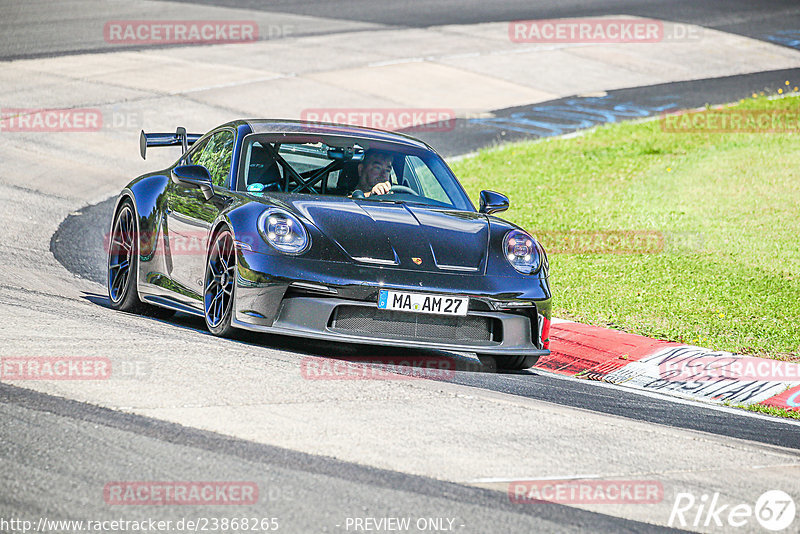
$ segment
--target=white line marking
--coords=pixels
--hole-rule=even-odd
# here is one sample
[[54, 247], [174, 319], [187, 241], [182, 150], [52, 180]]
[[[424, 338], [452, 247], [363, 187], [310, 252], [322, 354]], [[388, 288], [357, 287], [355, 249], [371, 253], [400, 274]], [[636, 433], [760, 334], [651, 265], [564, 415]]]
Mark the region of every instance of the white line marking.
[[[536, 481], [559, 480], [590, 480], [597, 479], [622, 480], [639, 478], [643, 476], [653, 476], [657, 474], [663, 475], [675, 473], [697, 472], [690, 470], [668, 470], [666, 471], [655, 471], [644, 473], [610, 474], [598, 475], [591, 474], [585, 475], [580, 474], [572, 475], [540, 477], [488, 477], [469, 480], [464, 483], [469, 484], [483, 484], [508, 483], [520, 481], [525, 482]], [[800, 468], [800, 464], [794, 463], [785, 463], [780, 464], [761, 466], [749, 466], [749, 469], [773, 469]], [[710, 469], [711, 472], [717, 469]]]
[[470, 480], [466, 483], [472, 484], [487, 483], [508, 483], [516, 481], [533, 481], [556, 480], [571, 480], [594, 479], [598, 479], [602, 476], [593, 474], [589, 475], [583, 475], [579, 474], [577, 475], [554, 476], [544, 477], [526, 477], [508, 478], [504, 477], [484, 478]]
[[791, 425], [800, 427], [800, 420], [769, 416], [741, 409], [708, 402], [704, 402], [666, 395], [660, 393], [620, 386], [599, 381], [576, 378], [562, 375], [538, 368], [531, 368], [535, 372], [540, 372], [554, 378], [566, 381], [576, 381], [598, 387], [610, 389], [621, 390], [629, 393], [662, 400], [670, 401], [675, 403], [716, 410], [736, 415]]
[[412, 63], [416, 63], [425, 62], [427, 58], [419, 57], [415, 57], [411, 58], [405, 58], [389, 60], [370, 63], [367, 64], [367, 67], [379, 67], [395, 65], [399, 64]]
[[277, 74], [275, 75], [267, 76], [218, 84], [194, 88], [167, 93], [170, 95], [178, 95], [187, 94], [209, 90], [230, 87], [245, 85], [261, 82], [294, 77], [294, 74]]

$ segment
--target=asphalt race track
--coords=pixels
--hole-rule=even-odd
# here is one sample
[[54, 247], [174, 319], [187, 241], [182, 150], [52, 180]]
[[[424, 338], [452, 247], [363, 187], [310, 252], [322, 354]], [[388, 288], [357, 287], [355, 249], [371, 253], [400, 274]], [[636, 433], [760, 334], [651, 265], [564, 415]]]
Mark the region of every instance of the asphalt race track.
[[[677, 494], [717, 495], [725, 504], [753, 503], [767, 490], [797, 491], [800, 478], [800, 423], [538, 372], [500, 373], [469, 355], [454, 355], [459, 369], [447, 380], [309, 381], [300, 370], [300, 361], [338, 361], [406, 352], [372, 347], [332, 347], [323, 343], [251, 334], [230, 340], [211, 337], [200, 320], [180, 314], [168, 321], [111, 312], [105, 292], [105, 239], [115, 198], [109, 196], [135, 174], [170, 160], [167, 154], [136, 162], [135, 141], [126, 132], [90, 146], [36, 134], [14, 138], [0, 131], [0, 295], [0, 356], [101, 356], [144, 371], [102, 383], [28, 381], [0, 383], [0, 532], [21, 532], [1, 522], [15, 517], [28, 520], [188, 520], [243, 517], [277, 518], [280, 532], [386, 532], [399, 529], [374, 526], [382, 518], [411, 518], [411, 532], [658, 532], [666, 529]], [[293, 36], [317, 37], [542, 18], [587, 17], [622, 14], [685, 22], [794, 50], [800, 47], [800, 6], [795, 2], [708, 1], [507, 1], [489, 2], [442, 0], [421, 3], [358, 0], [330, 2], [182, 1], [0, 3], [0, 61], [61, 58], [68, 72], [83, 54], [128, 50], [108, 47], [101, 34], [107, 20], [145, 19], [156, 10], [162, 19], [257, 19], [262, 28], [293, 26]], [[784, 68], [613, 89], [598, 95], [569, 96], [522, 106], [494, 106], [486, 121], [459, 120], [453, 133], [420, 135], [445, 155], [454, 156], [505, 141], [569, 133], [586, 124], [554, 121], [552, 129], [526, 129], [513, 122], [523, 114], [543, 118], [563, 108], [635, 109], [644, 118], [672, 109], [733, 101], [800, 77], [800, 63]], [[513, 503], [507, 493], [510, 480], [589, 479], [658, 481], [664, 497], [652, 505]], [[260, 490], [256, 505], [119, 506], [108, 503], [103, 489], [116, 481], [249, 481]], [[36, 73], [35, 106], [86, 106], [79, 91]], [[173, 118], [192, 111], [200, 100], [163, 91], [154, 106], [176, 102]], [[15, 80], [0, 71], [0, 107], [8, 107], [1, 95], [23, 102], [25, 90], [4, 91]], [[730, 528], [688, 524], [683, 530], [729, 532]], [[86, 532], [75, 525], [46, 528], [51, 532]], [[147, 97], [132, 90], [121, 97], [134, 104]], [[754, 520], [735, 532], [764, 532]], [[235, 113], [226, 107], [208, 113], [213, 119]], [[226, 56], [225, 44], [205, 49]]]
[[[262, 494], [261, 505], [241, 512], [247, 516], [278, 517], [282, 528], [293, 532], [320, 531], [320, 525], [344, 525], [345, 517], [367, 515], [441, 517], [443, 513], [476, 531], [546, 530], [553, 532], [573, 532], [591, 529], [620, 532], [639, 532], [648, 525], [549, 503], [532, 508], [515, 506], [496, 492], [342, 462], [248, 442], [17, 389], [3, 386], [0, 390], [2, 416], [5, 422], [4, 449], [10, 454], [26, 460], [4, 466], [4, 505], [26, 510], [32, 515], [54, 516], [52, 503], [42, 503], [42, 496], [30, 483], [32, 465], [57, 468], [58, 475], [46, 477], [49, 499], [58, 500], [58, 507], [68, 517], [74, 507], [87, 517], [106, 517], [105, 503], [87, 501], [80, 496], [91, 494], [108, 481], [128, 477], [130, 465], [136, 465], [138, 475], [149, 472], [161, 477], [165, 471], [176, 480], [220, 479], [257, 481]], [[157, 513], [161, 521], [208, 515], [200, 506]], [[65, 439], [80, 444], [80, 452], [64, 445]]]
[[[326, 33], [348, 29], [347, 23], [378, 24], [399, 27], [422, 27], [452, 24], [468, 24], [503, 21], [601, 16], [622, 13], [635, 16], [690, 23], [759, 39], [776, 38], [783, 31], [800, 29], [800, 7], [792, 0], [770, 1], [768, 9], [760, 3], [747, 0], [709, 0], [701, 2], [682, 0], [663, 2], [651, 0], [604, 0], [589, 2], [582, 0], [549, 0], [533, 2], [526, 0], [506, 0], [498, 2], [484, 2], [473, 0], [435, 0], [425, 3], [424, 10], [415, 2], [403, 2], [360, 0], [329, 1], [257, 0], [180, 0], [176, 2], [164, 2], [172, 13], [181, 14], [200, 5], [262, 11], [270, 14], [267, 20], [276, 25], [284, 22], [280, 15], [321, 17], [335, 22], [298, 30], [304, 33]], [[101, 38], [92, 39], [81, 28], [103, 25], [104, 21], [137, 17], [154, 6], [141, 7], [127, 2], [108, 2], [100, 12], [89, 2], [72, 2], [69, 10], [56, 10], [40, 6], [16, 6], [12, 8], [18, 19], [7, 19], [3, 24], [1, 59], [103, 50], [109, 49]]]
[[[622, 389], [599, 385], [582, 380], [571, 380], [531, 370], [517, 373], [497, 373], [475, 361], [465, 360], [452, 380], [456, 383], [599, 412], [627, 417], [645, 421], [787, 447], [800, 450], [799, 427], [772, 418], [758, 417], [735, 411], [722, 411], [697, 404], [676, 405], [673, 399], [663, 399], [637, 394]], [[114, 198], [98, 204], [86, 207], [78, 214], [67, 217], [53, 237], [50, 247], [56, 258], [72, 272], [101, 284], [105, 283], [105, 258], [103, 250], [103, 235], [114, 208]], [[299, 356], [308, 352], [322, 356], [331, 354], [331, 348], [323, 344], [309, 347], [309, 342], [283, 338], [286, 348]], [[201, 332], [206, 328], [201, 320], [182, 315], [175, 321]], [[270, 344], [270, 340], [253, 335], [248, 338], [253, 343]], [[107, 306], [107, 297], [96, 297], [97, 304]], [[348, 358], [347, 352], [338, 357]]]

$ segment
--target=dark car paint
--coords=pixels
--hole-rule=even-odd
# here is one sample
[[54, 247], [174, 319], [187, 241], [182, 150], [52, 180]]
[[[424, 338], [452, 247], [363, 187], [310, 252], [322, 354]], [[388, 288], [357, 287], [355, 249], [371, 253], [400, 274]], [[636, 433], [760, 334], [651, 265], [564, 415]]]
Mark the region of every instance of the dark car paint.
[[[515, 225], [496, 217], [472, 211], [457, 211], [429, 206], [306, 194], [272, 193], [257, 195], [214, 186], [214, 196], [206, 201], [200, 189], [182, 183], [170, 176], [172, 168], [191, 159], [185, 155], [170, 168], [136, 178], [122, 191], [118, 203], [129, 197], [135, 204], [140, 242], [138, 288], [141, 298], [147, 302], [203, 316], [202, 295], [207, 243], [220, 227], [230, 228], [237, 241], [238, 268], [234, 318], [239, 327], [269, 327], [274, 324], [284, 298], [310, 294], [290, 287], [293, 282], [305, 282], [330, 287], [337, 299], [375, 304], [379, 287], [436, 293], [452, 293], [471, 297], [469, 308], [477, 313], [501, 309], [505, 301], [531, 302], [532, 307], [502, 312], [529, 316], [537, 349], [546, 348], [534, 326], [539, 314], [549, 323], [551, 297], [546, 266], [530, 276], [517, 272], [503, 256], [503, 238]], [[273, 249], [258, 233], [256, 221], [269, 205], [289, 211], [305, 225], [311, 240], [310, 250], [298, 257], [288, 256]], [[207, 136], [226, 126], [237, 131], [228, 186], [235, 184], [243, 138], [254, 130], [246, 121], [236, 121], [212, 130], [195, 144], [200, 147]], [[325, 136], [362, 137], [375, 133], [361, 128], [325, 127]], [[380, 141], [430, 149], [425, 144], [402, 135], [380, 132]], [[195, 253], [171, 250], [176, 238], [192, 239], [205, 238]], [[263, 131], [276, 124], [291, 132], [295, 127], [292, 122], [259, 121], [256, 130]], [[382, 260], [381, 264], [354, 258]]]

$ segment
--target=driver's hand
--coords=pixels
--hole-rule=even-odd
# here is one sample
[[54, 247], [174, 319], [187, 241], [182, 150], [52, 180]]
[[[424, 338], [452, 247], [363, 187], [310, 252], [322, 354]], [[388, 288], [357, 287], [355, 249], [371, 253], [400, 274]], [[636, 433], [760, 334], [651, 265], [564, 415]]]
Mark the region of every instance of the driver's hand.
[[391, 184], [390, 180], [385, 182], [381, 182], [375, 185], [367, 195], [364, 196], [369, 196], [370, 194], [381, 195], [388, 194], [391, 190]]

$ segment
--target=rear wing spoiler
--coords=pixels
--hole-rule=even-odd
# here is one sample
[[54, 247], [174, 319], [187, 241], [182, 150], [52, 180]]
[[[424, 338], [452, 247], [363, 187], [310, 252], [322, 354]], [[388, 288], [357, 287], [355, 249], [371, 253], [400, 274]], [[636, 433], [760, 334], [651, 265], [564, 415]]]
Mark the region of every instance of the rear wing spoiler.
[[175, 133], [146, 133], [142, 130], [140, 134], [139, 146], [140, 150], [140, 154], [143, 159], [146, 159], [146, 153], [147, 147], [172, 146], [181, 146], [184, 153], [188, 150], [189, 145], [193, 144], [202, 137], [203, 134], [197, 134], [187, 133], [185, 127], [178, 127]]

